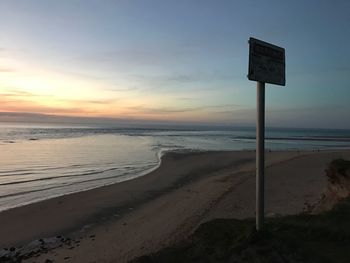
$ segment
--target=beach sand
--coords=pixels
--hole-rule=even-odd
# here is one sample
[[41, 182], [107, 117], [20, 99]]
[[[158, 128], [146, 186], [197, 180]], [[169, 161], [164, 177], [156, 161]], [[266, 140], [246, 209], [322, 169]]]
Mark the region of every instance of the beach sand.
[[[232, 217], [237, 218], [253, 217], [255, 208], [255, 153], [251, 151], [231, 152], [169, 153], [165, 155], [159, 168], [145, 176], [132, 180], [83, 192], [68, 195], [13, 209], [0, 213], [0, 247], [14, 247], [23, 246], [36, 239], [59, 236], [69, 237], [62, 242], [60, 237], [55, 239], [57, 247], [50, 250], [42, 249], [40, 253], [34, 254], [24, 262], [44, 262], [48, 259], [58, 262], [126, 262], [134, 257], [149, 253], [187, 237], [200, 223], [216, 218]], [[327, 181], [324, 171], [330, 161], [337, 158], [350, 158], [350, 150], [339, 150], [335, 151], [307, 152], [268, 152], [266, 157], [266, 216], [276, 216], [302, 212], [306, 205], [316, 203], [325, 189]]]

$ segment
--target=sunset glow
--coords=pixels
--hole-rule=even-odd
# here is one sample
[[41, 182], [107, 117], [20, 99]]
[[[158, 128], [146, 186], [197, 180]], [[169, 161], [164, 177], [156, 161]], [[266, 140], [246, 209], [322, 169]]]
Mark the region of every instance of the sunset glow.
[[[346, 98], [349, 94], [347, 79], [350, 72], [345, 62], [350, 59], [350, 55], [346, 48], [350, 45], [348, 24], [347, 2], [332, 5], [325, 2], [315, 11], [309, 3], [301, 11], [297, 2], [274, 4], [274, 14], [284, 14], [264, 18], [265, 23], [260, 23], [265, 6], [257, 3], [253, 10], [245, 1], [234, 2], [224, 1], [221, 5], [208, 1], [199, 6], [196, 1], [171, 4], [154, 0], [152, 5], [157, 5], [157, 12], [144, 3], [133, 3], [129, 1], [106, 1], [102, 4], [97, 1], [81, 2], [59, 1], [55, 2], [37, 1], [2, 1], [0, 12], [0, 29], [3, 36], [0, 40], [0, 112], [33, 113], [72, 116], [144, 119], [148, 120], [196, 122], [239, 125], [254, 125], [255, 113], [255, 83], [247, 81], [248, 39], [253, 36], [278, 44], [286, 48], [287, 73], [287, 86], [283, 88], [268, 87], [267, 96], [268, 125], [277, 125], [299, 127], [322, 127], [331, 122], [334, 127], [349, 127], [335, 120], [334, 116], [345, 117], [349, 109]], [[299, 10], [301, 18], [297, 21], [290, 10]], [[338, 48], [329, 50], [332, 41], [339, 44]], [[252, 13], [250, 17], [241, 15], [248, 10]], [[337, 17], [326, 18], [333, 12], [337, 12]], [[299, 110], [303, 110], [307, 116], [300, 117]], [[320, 44], [315, 48], [315, 40]], [[331, 37], [323, 39], [325, 34]]]

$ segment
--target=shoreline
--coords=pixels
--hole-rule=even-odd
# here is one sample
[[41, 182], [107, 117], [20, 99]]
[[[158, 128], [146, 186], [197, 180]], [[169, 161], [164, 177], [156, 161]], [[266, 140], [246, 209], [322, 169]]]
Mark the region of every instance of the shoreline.
[[84, 192], [112, 185], [121, 183], [139, 178], [145, 176], [159, 168], [161, 164], [161, 162], [162, 154], [160, 157], [158, 153], [156, 155], [158, 159], [158, 163], [154, 167], [150, 168], [138, 173], [136, 176], [133, 176], [127, 179], [122, 181], [118, 181], [111, 183], [105, 184], [105, 185], [88, 188], [81, 190], [76, 191], [68, 192], [64, 194], [53, 195], [49, 197], [46, 197], [42, 199], [37, 199], [34, 201], [29, 201], [22, 204], [16, 205], [11, 207], [5, 208], [4, 209], [0, 208], [0, 214], [3, 212], [10, 210], [19, 208], [30, 205], [57, 198], [82, 192]]
[[[140, 172], [136, 175], [121, 181], [118, 181], [99, 186], [91, 187], [81, 190], [69, 192], [62, 194], [58, 194], [47, 197], [41, 199], [37, 199], [33, 201], [24, 202], [24, 203], [5, 208], [0, 208], [0, 213], [10, 210], [19, 208], [34, 204], [53, 199], [82, 192], [84, 192], [104, 187], [122, 183], [127, 181], [134, 180], [141, 177], [146, 176], [156, 170], [161, 166], [163, 156], [170, 154], [191, 154], [202, 153], [237, 152], [254, 152], [256, 151], [251, 149], [233, 150], [219, 150], [221, 151], [213, 150], [202, 150], [180, 149], [175, 150], [161, 150], [155, 153], [158, 159], [158, 163], [153, 167]], [[350, 147], [335, 147], [337, 148], [325, 149], [317, 149], [319, 148], [305, 150], [301, 149], [293, 148], [281, 150], [274, 150], [267, 148], [265, 149], [266, 153], [270, 152], [279, 152], [300, 153], [323, 152], [345, 151], [349, 150], [350, 152]]]
[[49, 197], [45, 197], [42, 199], [38, 199], [34, 201], [30, 201], [17, 205], [6, 208], [0, 208], [0, 213], [10, 210], [19, 208], [38, 203], [56, 198], [88, 191], [121, 183], [136, 179], [141, 177], [146, 176], [156, 170], [161, 166], [163, 156], [170, 154], [183, 154], [202, 153], [213, 152], [211, 153], [218, 152], [235, 152], [250, 151], [252, 150], [218, 151], [197, 150], [183, 149], [185, 150], [179, 149], [177, 149], [179, 150], [161, 150], [155, 153], [156, 157], [157, 155], [158, 163], [154, 167], [147, 169], [139, 173], [135, 176], [133, 176], [127, 179], [122, 181], [118, 181], [99, 186], [88, 188], [81, 190], [69, 192], [64, 194], [54, 195], [53, 195]]
[[[26, 214], [29, 212], [39, 213], [45, 207], [48, 211], [50, 206], [69, 202], [69, 199], [76, 199], [76, 201], [83, 199], [87, 196], [93, 197], [95, 195], [103, 195], [103, 191], [115, 190], [110, 188], [120, 188], [124, 192], [124, 187], [128, 188], [133, 187], [140, 187], [141, 184], [148, 183], [144, 181], [154, 180], [160, 177], [160, 176], [164, 171], [168, 169], [167, 167], [162, 168], [162, 164], [168, 160], [166, 159], [177, 159], [177, 156], [191, 156], [211, 154], [224, 154], [224, 151], [207, 151], [203, 152], [168, 152], [161, 156], [162, 160], [156, 168], [147, 174], [128, 180], [82, 191], [67, 194], [24, 205], [1, 211], [0, 214], [0, 226], [5, 217], [13, 217], [13, 214]], [[107, 213], [101, 213], [82, 223], [81, 226], [93, 223], [99, 218], [104, 218], [104, 214], [111, 214], [107, 210]], [[148, 192], [153, 190], [154, 194], [151, 196], [155, 198], [158, 196], [157, 191], [160, 195], [159, 186], [154, 187], [154, 189], [147, 189]], [[76, 227], [69, 227], [62, 233], [69, 233], [73, 230], [78, 230], [80, 226]], [[17, 243], [10, 242], [8, 246], [19, 245], [23, 245], [23, 242]], [[124, 210], [124, 206], [131, 207], [128, 203], [117, 209]], [[240, 154], [240, 151], [229, 151], [232, 153]], [[0, 248], [3, 247], [3, 240], [0, 240]], [[169, 191], [171, 187], [168, 186], [164, 191]], [[147, 200], [143, 200], [139, 203], [147, 202], [149, 198]], [[50, 235], [55, 237], [55, 232]], [[0, 230], [0, 236], [7, 236], [5, 235], [1, 235], [1, 228]], [[114, 205], [108, 208], [115, 208]], [[39, 238], [43, 236], [38, 236], [35, 238]], [[29, 241], [33, 239], [33, 238], [26, 240]], [[169, 185], [169, 182], [164, 183]], [[106, 199], [106, 196], [101, 197]], [[141, 199], [144, 199], [144, 195]], [[105, 210], [105, 208], [100, 210]]]
[[[143, 176], [127, 181], [58, 197], [0, 212], [0, 225], [5, 226], [0, 228], [0, 236], [8, 238], [0, 240], [0, 248], [25, 245], [34, 240], [62, 235], [81, 240], [79, 248], [70, 249], [64, 246], [53, 250], [60, 255], [69, 254], [73, 261], [88, 262], [93, 258], [98, 261], [102, 259], [120, 259], [121, 263], [133, 257], [156, 249], [188, 235], [199, 223], [215, 218], [233, 217], [238, 218], [252, 217], [254, 213], [254, 188], [255, 151], [206, 151], [208, 152], [166, 153], [157, 169]], [[323, 169], [331, 159], [342, 156], [350, 158], [350, 150], [328, 150], [319, 152], [307, 151], [278, 151], [267, 152], [267, 179], [266, 192], [267, 214], [290, 214], [301, 212], [305, 202], [315, 202], [321, 195], [326, 179]], [[89, 246], [96, 246], [97, 251], [105, 250], [109, 246], [106, 256], [99, 253], [82, 255]], [[118, 239], [126, 244], [113, 248]], [[155, 227], [153, 236], [149, 236], [149, 230]], [[107, 229], [113, 229], [114, 236], [110, 233], [105, 233]], [[91, 237], [96, 234], [96, 239]]]

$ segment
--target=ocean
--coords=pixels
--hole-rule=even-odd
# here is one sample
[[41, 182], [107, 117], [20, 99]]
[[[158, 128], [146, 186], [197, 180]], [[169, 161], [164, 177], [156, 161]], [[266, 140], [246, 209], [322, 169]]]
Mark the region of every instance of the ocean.
[[[212, 151], [255, 150], [255, 128], [220, 128], [214, 127], [196, 128], [182, 127], [161, 129], [139, 128], [119, 128], [107, 126], [98, 127], [52, 124], [32, 124], [0, 123], [0, 211], [58, 196], [120, 182], [142, 176], [158, 167], [162, 154], [168, 151]], [[270, 150], [322, 150], [329, 149], [350, 148], [350, 130], [287, 129], [271, 128], [266, 130], [266, 148]]]

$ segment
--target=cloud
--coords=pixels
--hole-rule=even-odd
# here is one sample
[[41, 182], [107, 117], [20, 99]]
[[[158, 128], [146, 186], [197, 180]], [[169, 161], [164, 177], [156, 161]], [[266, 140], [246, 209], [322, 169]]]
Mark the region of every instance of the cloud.
[[134, 106], [132, 107], [127, 107], [127, 109], [134, 113], [151, 114], [161, 114], [178, 113], [187, 112], [196, 111], [200, 108], [184, 108], [166, 107], [160, 107], [156, 108], [141, 106]]
[[18, 98], [31, 97], [52, 97], [52, 95], [35, 94], [27, 91], [19, 90], [21, 89], [11, 88], [3, 88], [7, 91], [3, 92], [0, 92], [0, 96], [4, 97], [13, 98]]
[[146, 81], [155, 84], [169, 84], [173, 83], [176, 84], [187, 83], [200, 82], [200, 83], [204, 82], [208, 83], [209, 82], [217, 82], [218, 80], [223, 81], [230, 81], [234, 79], [233, 75], [228, 75], [222, 72], [214, 71], [207, 72], [195, 72], [183, 74], [184, 73], [174, 73], [155, 75], [130, 74], [128, 75], [132, 79], [142, 81]]
[[84, 73], [73, 71], [63, 70], [58, 71], [66, 75], [72, 75], [70, 76], [81, 78], [95, 80], [99, 81], [100, 80], [105, 80], [106, 78], [101, 76], [97, 76], [92, 74]]
[[178, 74], [158, 75], [148, 75], [134, 74], [130, 74], [129, 77], [134, 80], [136, 80], [140, 82], [146, 82], [150, 84], [157, 85], [172, 84], [176, 84], [189, 83], [201, 81], [202, 79], [197, 76], [194, 74], [190, 75], [182, 74]]
[[266, 117], [268, 125], [272, 126], [287, 127], [310, 128], [343, 129], [350, 129], [350, 123], [347, 121], [349, 113], [350, 107], [344, 105], [330, 104], [328, 105], [308, 106], [293, 108], [278, 108], [267, 109]]
[[[34, 112], [52, 114], [96, 114], [100, 113], [96, 110], [90, 108], [94, 107], [83, 107], [91, 104], [104, 104], [111, 103], [111, 100], [74, 100], [76, 101], [62, 100], [62, 102], [67, 105], [60, 107], [43, 105], [42, 103], [34, 101], [37, 97], [52, 97], [54, 96], [36, 95], [29, 92], [16, 90], [11, 90], [6, 93], [0, 93], [0, 103], [2, 111], [17, 112]], [[80, 106], [69, 106], [69, 104], [78, 105]], [[59, 99], [54, 102], [60, 102]], [[38, 99], [40, 101], [43, 99]]]
[[158, 92], [167, 93], [172, 93], [177, 92], [180, 88], [181, 90], [196, 91], [211, 91], [220, 89], [224, 89], [232, 85], [233, 76], [229, 76], [222, 72], [211, 71], [213, 72], [195, 72], [183, 74], [184, 73], [174, 73], [154, 75], [148, 74], [128, 74], [128, 81], [136, 83], [141, 87], [140, 91], [146, 92], [154, 90]]
[[184, 101], [195, 101], [199, 100], [199, 98], [187, 97], [179, 97], [181, 98], [176, 98], [177, 100]]
[[[32, 98], [43, 97], [43, 98], [47, 97], [51, 97], [51, 98], [55, 97], [53, 95], [49, 95], [35, 94], [27, 91], [23, 91], [18, 89], [12, 88], [8, 88], [7, 92], [1, 93], [0, 91], [0, 98], [1, 96], [4, 101], [6, 97], [8, 102], [9, 98], [10, 99], [17, 102], [30, 100]], [[72, 100], [68, 99], [58, 99], [58, 97], [55, 101], [65, 102], [77, 104], [112, 104], [118, 101], [119, 100], [118, 98], [98, 99], [90, 99], [92, 100], [86, 99], [76, 99]]]
[[218, 109], [226, 108], [239, 107], [241, 106], [239, 105], [231, 104], [228, 104], [224, 105], [208, 105], [193, 107], [149, 107], [141, 105], [137, 106], [128, 107], [126, 108], [132, 112], [132, 113], [147, 114], [155, 114], [159, 115], [170, 114], [180, 113], [195, 112], [212, 110], [214, 112]]
[[111, 98], [113, 99], [104, 99], [88, 100], [64, 100], [62, 101], [68, 102], [82, 104], [99, 104], [97, 105], [113, 104], [120, 100], [116, 98]]
[[[132, 47], [121, 50], [114, 50], [103, 52], [97, 52], [83, 55], [73, 58], [73, 63], [78, 63], [80, 68], [92, 72], [97, 75], [110, 82], [117, 79], [124, 79], [126, 82], [138, 87], [139, 91], [159, 90], [163, 92], [172, 92], [174, 87], [179, 88], [189, 88], [192, 90], [212, 90], [217, 88], [217, 84], [224, 82], [228, 83], [235, 79], [234, 74], [228, 74], [227, 70], [223, 69], [219, 71], [214, 69], [209, 70], [201, 65], [193, 64], [193, 56], [197, 56], [193, 49], [181, 47], [160, 47]], [[214, 83], [216, 87], [208, 87]], [[190, 65], [194, 65], [192, 69], [189, 69]]]
[[118, 92], [118, 93], [121, 92], [126, 92], [139, 90], [139, 88], [137, 87], [130, 87], [126, 88], [109, 88], [103, 89], [107, 91]]
[[87, 69], [92, 69], [96, 72], [100, 72], [104, 75], [111, 75], [129, 73], [141, 72], [145, 69], [161, 69], [169, 67], [182, 61], [184, 64], [186, 61], [186, 57], [179, 54], [177, 55], [171, 52], [166, 53], [155, 50], [146, 50], [134, 48], [119, 50], [92, 53], [83, 55], [73, 58], [73, 63], [77, 63], [81, 67]]
[[0, 67], [0, 73], [11, 73], [16, 72], [16, 70], [12, 68], [2, 67]]
[[99, 112], [95, 112], [97, 111], [82, 108], [78, 107], [54, 107], [42, 105], [38, 103], [32, 101], [28, 101], [17, 99], [9, 99], [5, 97], [0, 97], [0, 105], [2, 106], [2, 110], [4, 111], [17, 112], [32, 112], [54, 114], [94, 114]]
[[340, 110], [344, 110], [347, 108], [343, 105], [335, 104], [331, 104], [327, 105], [323, 105], [307, 106], [302, 106], [294, 108], [267, 108], [267, 111], [271, 113], [277, 113], [275, 114], [282, 113], [296, 113], [298, 114], [303, 113], [307, 114], [305, 113], [315, 112], [313, 113], [326, 112], [324, 111], [330, 112]]
[[[285, 127], [322, 127], [335, 128], [344, 127], [349, 124], [343, 123], [348, 110], [340, 105], [324, 105], [324, 106], [289, 108], [266, 108], [266, 126]], [[215, 112], [217, 120], [224, 121], [229, 121], [233, 123], [237, 123], [254, 124], [256, 120], [256, 107], [249, 108], [245, 108], [241, 108], [220, 110]]]

